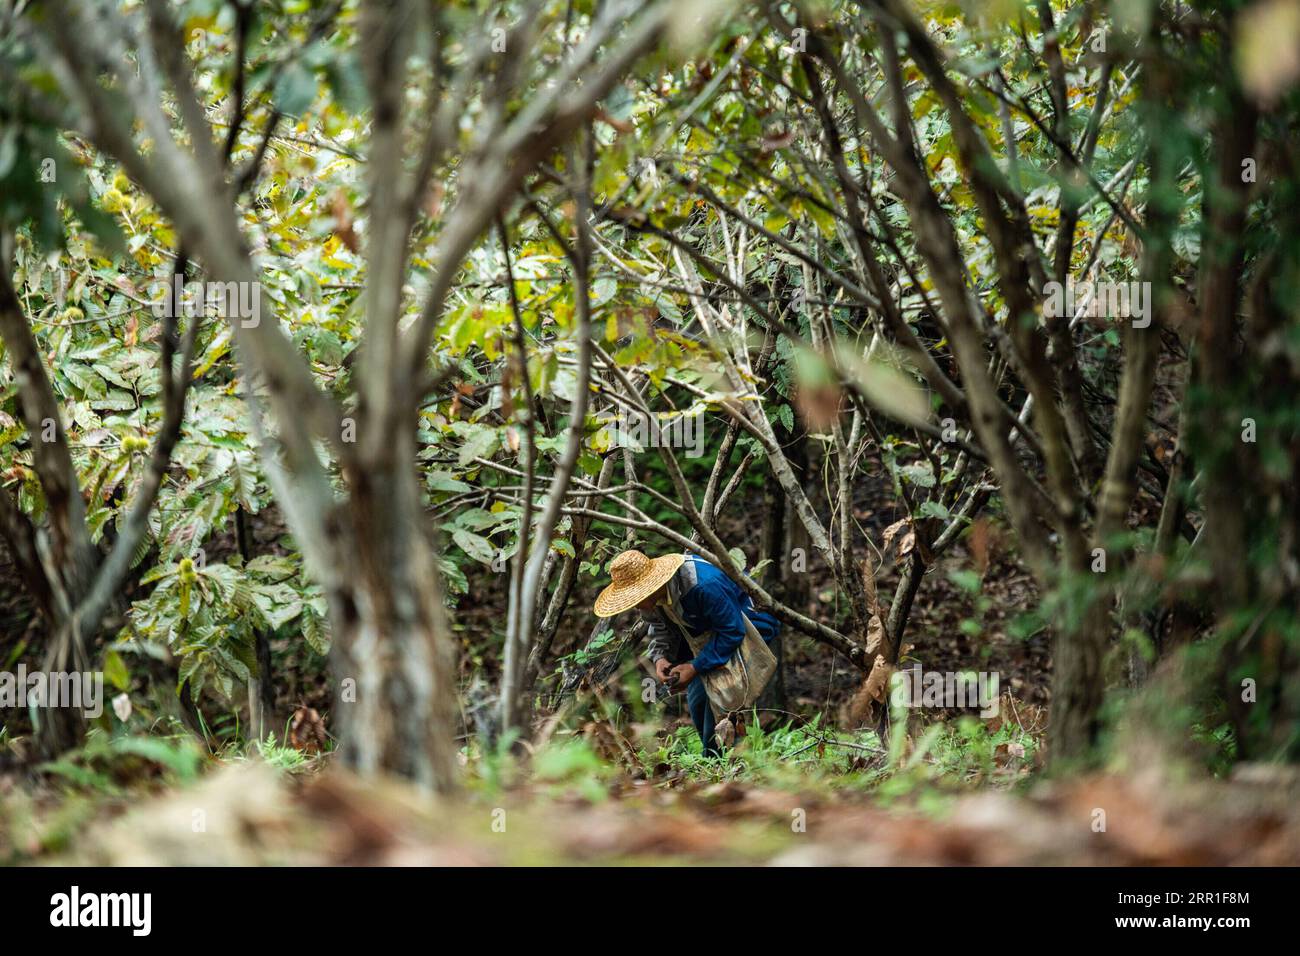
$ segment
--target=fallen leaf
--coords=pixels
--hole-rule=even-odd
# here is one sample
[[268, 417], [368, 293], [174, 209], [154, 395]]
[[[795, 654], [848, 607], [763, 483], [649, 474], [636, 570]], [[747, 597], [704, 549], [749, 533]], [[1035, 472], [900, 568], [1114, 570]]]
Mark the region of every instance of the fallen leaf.
[[879, 605], [874, 571], [869, 558], [862, 561], [862, 574], [864, 588], [870, 607], [878, 617], [880, 609]]
[[[856, 726], [868, 726], [878, 723], [886, 703], [890, 679], [895, 668], [887, 662], [883, 655], [877, 654], [870, 671], [855, 695], [848, 708], [849, 716]], [[873, 622], [878, 622], [878, 617]]]
[[904, 518], [890, 525], [884, 530], [882, 538], [882, 553], [888, 555], [892, 543], [899, 531], [909, 524], [909, 518]]
[[318, 753], [326, 746], [328, 738], [323, 720], [314, 708], [301, 706], [294, 713], [290, 726], [289, 737], [290, 746], [302, 752], [310, 754]]
[[916, 536], [914, 531], [909, 529], [899, 541], [897, 558], [901, 559], [909, 554], [913, 549], [916, 543]]

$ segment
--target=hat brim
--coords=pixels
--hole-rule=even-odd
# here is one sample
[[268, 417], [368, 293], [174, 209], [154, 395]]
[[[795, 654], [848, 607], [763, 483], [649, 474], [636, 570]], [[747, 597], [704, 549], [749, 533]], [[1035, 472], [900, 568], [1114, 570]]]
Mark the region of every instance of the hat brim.
[[594, 611], [597, 617], [608, 618], [629, 610], [651, 595], [669, 581], [686, 560], [685, 554], [669, 554], [650, 560], [650, 567], [646, 574], [633, 583], [622, 585], [610, 584], [598, 596], [594, 605]]

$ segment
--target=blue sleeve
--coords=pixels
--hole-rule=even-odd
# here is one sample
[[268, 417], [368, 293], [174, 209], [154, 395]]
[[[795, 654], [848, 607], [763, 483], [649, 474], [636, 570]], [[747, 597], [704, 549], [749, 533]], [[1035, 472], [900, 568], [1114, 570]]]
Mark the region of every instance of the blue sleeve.
[[726, 663], [743, 641], [746, 633], [743, 616], [738, 606], [721, 590], [702, 584], [683, 597], [684, 609], [688, 611], [701, 631], [712, 631], [712, 637], [691, 662], [698, 673], [706, 673]]

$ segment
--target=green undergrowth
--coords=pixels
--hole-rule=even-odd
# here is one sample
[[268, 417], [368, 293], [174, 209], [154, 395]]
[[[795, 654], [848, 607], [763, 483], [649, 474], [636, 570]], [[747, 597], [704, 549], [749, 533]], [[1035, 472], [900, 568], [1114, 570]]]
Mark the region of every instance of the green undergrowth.
[[319, 766], [321, 758], [305, 754], [276, 740], [272, 734], [261, 740], [230, 740], [212, 752], [184, 728], [160, 725], [150, 733], [135, 732], [111, 734], [96, 726], [89, 731], [83, 744], [50, 761], [32, 765], [22, 784], [0, 794], [0, 865], [22, 862], [66, 850], [79, 832], [96, 820], [109, 817], [152, 795], [193, 785], [212, 767], [256, 759], [285, 774], [309, 773]]
[[469, 745], [464, 751], [469, 790], [485, 795], [523, 788], [542, 798], [584, 799], [596, 804], [633, 786], [689, 789], [723, 783], [836, 797], [873, 799], [886, 804], [901, 801], [941, 805], [945, 797], [978, 788], [1014, 788], [1031, 778], [1040, 741], [1014, 723], [990, 724], [972, 717], [922, 723], [916, 718], [894, 723], [883, 739], [873, 730], [847, 731], [825, 726], [819, 716], [805, 722], [787, 721], [763, 728], [752, 714], [739, 739], [720, 756], [706, 756], [693, 728], [685, 724], [666, 731], [653, 724], [595, 720], [556, 734], [535, 748], [520, 748], [513, 737], [487, 749]]

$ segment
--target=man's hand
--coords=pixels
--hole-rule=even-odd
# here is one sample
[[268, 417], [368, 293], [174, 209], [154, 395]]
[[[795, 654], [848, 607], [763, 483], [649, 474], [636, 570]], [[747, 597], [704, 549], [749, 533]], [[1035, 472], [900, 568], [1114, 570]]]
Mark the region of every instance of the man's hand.
[[687, 662], [674, 667], [669, 671], [670, 676], [675, 677], [674, 687], [683, 689], [696, 677], [697, 672], [693, 664]]
[[666, 657], [661, 657], [653, 664], [656, 677], [662, 684], [667, 682], [672, 665]]

